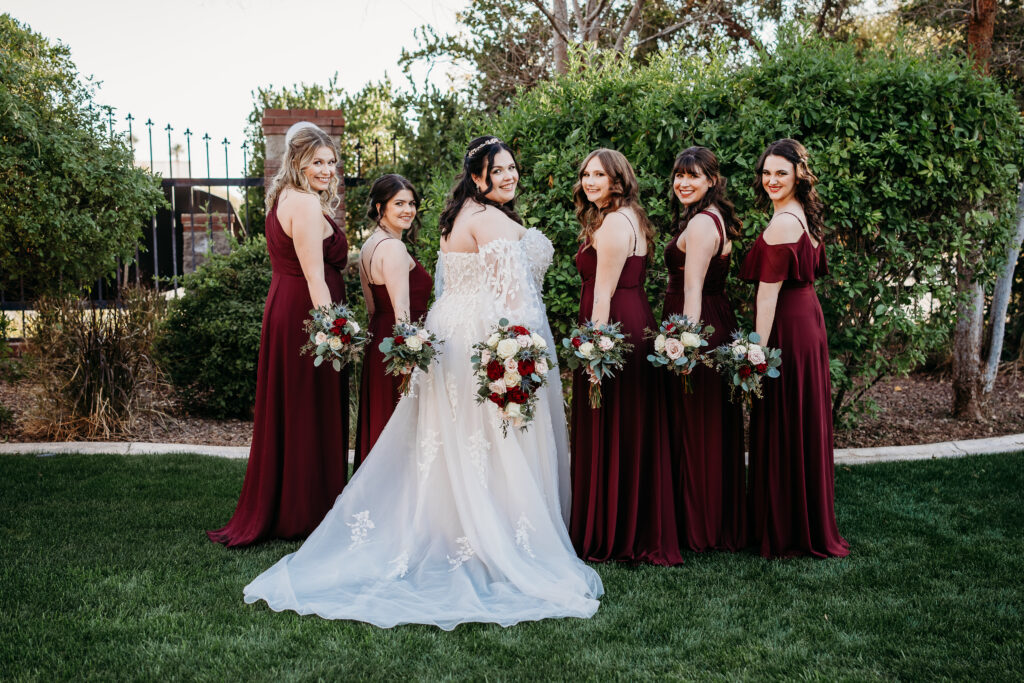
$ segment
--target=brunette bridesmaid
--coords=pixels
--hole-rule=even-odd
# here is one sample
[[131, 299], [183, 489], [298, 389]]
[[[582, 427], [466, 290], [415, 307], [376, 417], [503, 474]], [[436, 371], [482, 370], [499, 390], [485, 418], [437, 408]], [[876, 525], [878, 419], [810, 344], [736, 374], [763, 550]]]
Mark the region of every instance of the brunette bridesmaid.
[[302, 326], [311, 309], [345, 299], [342, 271], [346, 266], [348, 248], [345, 234], [331, 218], [338, 203], [336, 167], [339, 156], [334, 140], [314, 124], [303, 122], [289, 129], [282, 165], [266, 194], [266, 238], [273, 272], [262, 324], [253, 435], [245, 479], [234, 515], [224, 528], [207, 532], [210, 539], [228, 546], [242, 546], [272, 538], [304, 538], [319, 524], [346, 483], [348, 433], [348, 371], [336, 372], [327, 364], [316, 368], [311, 357], [300, 355], [300, 349], [309, 339]]
[[764, 381], [764, 399], [753, 401], [750, 431], [750, 467], [749, 502], [751, 539], [765, 557], [808, 555], [816, 557], [847, 556], [850, 547], [838, 531], [834, 513], [833, 438], [828, 346], [822, 311], [814, 287], [814, 280], [828, 273], [824, 244], [823, 206], [814, 187], [818, 179], [809, 171], [807, 150], [796, 140], [782, 139], [769, 145], [756, 164], [755, 193], [760, 204], [773, 206], [773, 217], [742, 263], [741, 278], [757, 283], [755, 331], [771, 346], [782, 349], [781, 377]]
[[644, 288], [647, 260], [654, 234], [638, 199], [638, 186], [634, 171], [622, 154], [605, 148], [592, 152], [580, 167], [574, 198], [581, 229], [576, 265], [583, 279], [579, 319], [602, 324], [617, 322], [634, 347], [620, 373], [602, 382], [602, 407], [590, 408], [587, 376], [580, 370], [573, 377], [572, 420], [572, 501], [570, 534], [580, 558], [590, 561], [646, 562], [659, 565], [673, 565], [682, 563], [673, 502], [667, 417], [664, 404], [663, 377], [646, 359], [652, 345], [643, 332], [656, 327]]
[[[680, 382], [669, 381], [667, 401], [672, 445], [676, 511], [681, 543], [698, 552], [713, 549], [735, 551], [745, 546], [745, 477], [742, 406], [729, 401], [729, 388], [719, 373], [700, 365], [690, 374], [692, 393], [685, 393]], [[715, 328], [709, 339], [709, 349], [729, 342], [738, 325], [725, 287], [732, 253], [732, 238], [737, 237], [742, 224], [726, 194], [726, 179], [720, 174], [718, 160], [711, 151], [703, 147], [689, 147], [678, 156], [673, 167], [671, 201], [674, 237], [666, 244], [664, 255], [668, 273], [668, 284], [662, 319], [677, 313]]]
[[360, 279], [369, 315], [368, 329], [373, 336], [363, 358], [355, 453], [355, 468], [362, 463], [390, 418], [399, 399], [399, 377], [386, 374], [383, 354], [378, 347], [381, 339], [391, 336], [396, 320], [416, 322], [425, 316], [433, 280], [422, 265], [410, 255], [402, 238], [403, 234], [418, 223], [419, 196], [409, 181], [398, 174], [387, 174], [377, 179], [371, 187], [367, 218], [375, 223], [375, 229], [364, 243], [360, 255]]

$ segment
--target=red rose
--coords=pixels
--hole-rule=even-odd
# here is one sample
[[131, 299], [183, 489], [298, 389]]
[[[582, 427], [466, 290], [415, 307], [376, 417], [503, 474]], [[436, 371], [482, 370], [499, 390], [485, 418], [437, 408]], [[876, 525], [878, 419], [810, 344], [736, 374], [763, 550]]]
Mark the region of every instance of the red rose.
[[582, 344], [583, 343], [580, 337], [574, 337], [571, 341], [572, 345], [576, 348], [579, 348]]
[[425, 341], [424, 344], [429, 347], [433, 347], [432, 346], [431, 342], [427, 341]]
[[351, 335], [347, 334], [344, 334], [340, 336], [340, 341], [341, 339], [342, 343], [348, 344], [351, 340]]
[[339, 327], [343, 327], [346, 323], [347, 325], [347, 319], [343, 317], [340, 317], [334, 320], [334, 326]]
[[394, 346], [402, 345], [403, 344], [405, 340], [404, 336], [400, 335], [396, 335], [394, 338]]
[[674, 329], [674, 324], [670, 323], [668, 323], [665, 329], [666, 332], [672, 332]]
[[752, 374], [752, 370], [750, 366], [744, 365], [739, 369], [738, 373], [741, 378], [747, 378]]
[[504, 377], [504, 367], [498, 360], [492, 360], [487, 367], [487, 375], [490, 381], [495, 381]]
[[491, 393], [488, 399], [496, 405], [502, 408], [503, 404], [503, 400], [502, 396], [496, 393]]
[[756, 366], [756, 369], [758, 373], [763, 374], [767, 371], [768, 367], [766, 363], [761, 363]]
[[518, 371], [521, 376], [527, 377], [535, 372], [535, 362], [531, 359], [527, 359], [518, 362]]
[[529, 397], [527, 393], [523, 391], [520, 387], [513, 387], [507, 390], [506, 395], [509, 401], [513, 403], [522, 404], [527, 402]]
[[514, 326], [510, 329], [517, 335], [529, 335], [530, 331], [526, 328], [521, 326]]

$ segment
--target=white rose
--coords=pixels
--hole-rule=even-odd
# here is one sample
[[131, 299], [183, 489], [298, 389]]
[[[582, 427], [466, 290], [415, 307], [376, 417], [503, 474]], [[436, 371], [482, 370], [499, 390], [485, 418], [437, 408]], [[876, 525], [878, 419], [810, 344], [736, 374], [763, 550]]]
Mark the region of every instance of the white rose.
[[734, 346], [732, 351], [735, 359], [742, 359], [746, 357], [747, 351], [746, 345], [739, 344]]
[[339, 337], [333, 336], [330, 337], [328, 342], [330, 349], [337, 351], [343, 346], [343, 344]]
[[527, 348], [533, 343], [531, 335], [519, 335], [515, 338], [521, 348]]
[[697, 334], [690, 332], [685, 332], [680, 335], [680, 340], [685, 347], [700, 347], [700, 338]]
[[506, 391], [506, 386], [503, 380], [498, 380], [492, 382], [488, 384], [488, 388], [490, 392], [500, 394], [504, 394]]
[[360, 332], [360, 327], [357, 322], [353, 320], [349, 320], [348, 323], [351, 326], [353, 335], [354, 334]]
[[423, 341], [417, 336], [405, 337], [405, 345], [409, 347], [412, 351], [419, 351], [422, 347]]
[[328, 340], [328, 336], [323, 332], [317, 332], [315, 337], [315, 341], [318, 345], [324, 343]]
[[520, 418], [522, 413], [520, 404], [516, 403], [509, 403], [505, 408], [505, 412], [508, 417], [513, 418]]
[[593, 353], [594, 349], [594, 344], [590, 342], [586, 342], [580, 345], [578, 350], [580, 354], [586, 358], [592, 358]]
[[428, 341], [430, 336], [429, 330], [424, 329], [419, 329], [415, 335], [423, 341]]
[[763, 349], [759, 346], [755, 345], [751, 345], [748, 350], [747, 358], [752, 364], [758, 365], [765, 362], [765, 355]]
[[537, 348], [542, 350], [547, 348], [547, 344], [543, 337], [536, 333], [532, 333], [531, 336], [533, 343]]
[[486, 343], [488, 347], [494, 348], [498, 343], [500, 338], [499, 333], [495, 332], [487, 339]]
[[503, 365], [504, 369], [508, 372], [516, 372], [518, 369], [518, 362], [513, 358], [509, 358], [504, 361]]
[[535, 365], [535, 369], [537, 373], [541, 375], [545, 374], [549, 371], [549, 367], [546, 360], [541, 358], [536, 361]]
[[487, 350], [483, 350], [480, 355], [480, 361], [481, 365], [485, 365], [489, 363], [491, 359], [491, 353]]
[[517, 372], [506, 372], [504, 376], [504, 382], [507, 387], [512, 387], [517, 386], [521, 383], [522, 379], [521, 375]]
[[497, 353], [501, 358], [506, 359], [515, 355], [520, 349], [519, 343], [514, 339], [502, 339], [497, 345]]
[[663, 334], [659, 334], [655, 339], [654, 343], [654, 347], [656, 351], [660, 353], [664, 350], [666, 342], [666, 336]]
[[598, 346], [601, 350], [605, 351], [609, 351], [613, 348], [615, 343], [613, 339], [606, 336], [602, 336], [598, 341]]
[[666, 340], [665, 352], [669, 359], [676, 360], [682, 356], [685, 350], [685, 348], [681, 342], [673, 337]]

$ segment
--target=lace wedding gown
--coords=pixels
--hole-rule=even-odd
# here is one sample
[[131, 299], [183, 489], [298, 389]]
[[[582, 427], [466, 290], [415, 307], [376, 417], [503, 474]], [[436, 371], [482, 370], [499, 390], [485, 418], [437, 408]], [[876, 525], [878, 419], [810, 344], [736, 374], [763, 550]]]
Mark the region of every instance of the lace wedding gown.
[[[272, 609], [368, 622], [385, 628], [404, 623], [434, 624], [448, 631], [463, 622], [492, 622], [506, 626], [522, 621], [556, 617], [592, 617], [604, 590], [597, 574], [577, 558], [566, 529], [569, 506], [569, 469], [565, 419], [554, 344], [540, 295], [541, 283], [554, 251], [549, 240], [537, 229], [529, 229], [520, 241], [495, 240], [476, 252], [439, 254], [438, 280], [443, 270], [443, 290], [425, 319], [427, 327], [446, 342], [431, 371], [414, 375], [411, 394], [402, 399], [376, 444], [324, 520], [297, 552], [285, 557], [243, 589], [246, 603], [265, 600]], [[483, 339], [501, 317], [538, 331], [548, 341], [551, 366], [541, 408], [526, 431], [510, 428], [503, 438], [495, 405], [475, 403], [477, 387], [470, 360], [472, 344]]]

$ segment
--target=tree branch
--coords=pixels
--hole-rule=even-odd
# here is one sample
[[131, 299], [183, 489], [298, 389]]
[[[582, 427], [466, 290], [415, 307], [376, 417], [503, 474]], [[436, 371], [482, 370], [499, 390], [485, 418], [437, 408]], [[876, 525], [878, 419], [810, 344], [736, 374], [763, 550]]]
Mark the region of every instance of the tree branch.
[[562, 30], [557, 20], [554, 16], [544, 5], [543, 0], [530, 0], [530, 2], [542, 12], [548, 20], [553, 29], [567, 44], [571, 41]]
[[616, 52], [622, 53], [626, 36], [631, 32], [639, 19], [644, 4], [644, 0], [635, 0], [632, 8], [625, 22], [621, 28], [616, 39], [614, 48]]
[[634, 47], [638, 47], [652, 41], [657, 40], [670, 35], [676, 32], [695, 21], [696, 20], [692, 16], [684, 20], [666, 28], [653, 35], [644, 38], [637, 43]]

